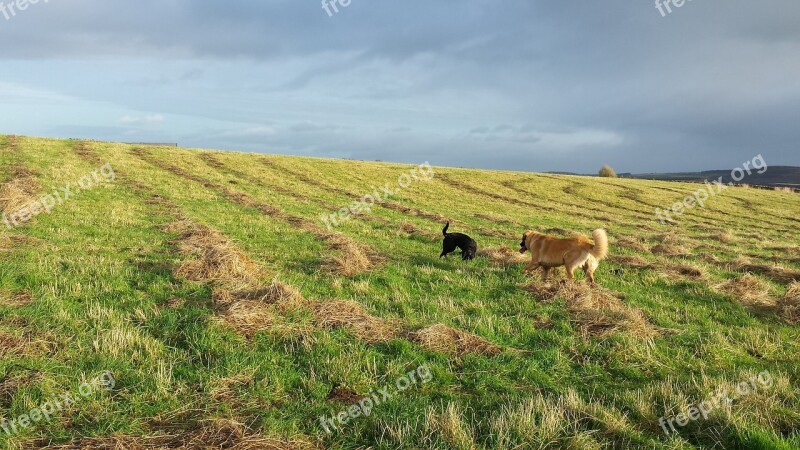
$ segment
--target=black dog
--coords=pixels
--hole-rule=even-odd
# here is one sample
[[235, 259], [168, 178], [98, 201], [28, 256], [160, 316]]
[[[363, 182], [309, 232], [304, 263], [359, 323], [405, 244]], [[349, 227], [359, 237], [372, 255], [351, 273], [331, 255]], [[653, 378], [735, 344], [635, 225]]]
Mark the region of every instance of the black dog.
[[439, 258], [447, 256], [450, 253], [454, 252], [456, 248], [460, 248], [463, 261], [464, 260], [471, 260], [475, 258], [478, 249], [477, 242], [467, 235], [460, 233], [447, 233], [450, 223], [448, 222], [443, 230], [444, 239], [443, 242], [443, 250]]

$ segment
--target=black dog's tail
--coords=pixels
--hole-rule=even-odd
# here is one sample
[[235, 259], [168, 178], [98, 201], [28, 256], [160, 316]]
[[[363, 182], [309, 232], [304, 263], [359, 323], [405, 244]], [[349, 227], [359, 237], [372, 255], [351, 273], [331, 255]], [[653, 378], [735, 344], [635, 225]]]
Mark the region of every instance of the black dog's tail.
[[443, 230], [443, 235], [446, 236], [449, 228], [450, 222], [448, 221]]

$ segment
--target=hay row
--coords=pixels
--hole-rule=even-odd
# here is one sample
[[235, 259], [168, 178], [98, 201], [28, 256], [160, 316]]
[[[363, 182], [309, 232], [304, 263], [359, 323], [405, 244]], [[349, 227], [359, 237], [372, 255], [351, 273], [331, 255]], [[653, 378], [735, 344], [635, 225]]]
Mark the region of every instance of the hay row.
[[291, 311], [301, 307], [304, 301], [299, 291], [288, 285], [278, 281], [274, 281], [271, 285], [265, 288], [233, 292], [223, 289], [214, 289], [212, 296], [214, 303], [215, 317], [224, 325], [249, 339], [253, 338], [256, 333], [273, 328], [276, 311], [283, 312]]
[[343, 328], [363, 341], [369, 343], [383, 343], [399, 338], [404, 338], [419, 345], [428, 350], [460, 357], [470, 354], [479, 354], [489, 356], [493, 356], [502, 352], [503, 348], [477, 335], [453, 328], [443, 324], [437, 324], [415, 330], [407, 329], [399, 320], [387, 320], [373, 316], [366, 312], [360, 304], [350, 301], [329, 301], [310, 304], [318, 325], [323, 328], [330, 329]]
[[398, 229], [405, 234], [413, 236], [417, 236], [425, 240], [435, 241], [441, 239], [442, 236], [441, 233], [432, 232], [427, 230], [423, 230], [408, 222], [403, 222]]
[[118, 435], [92, 438], [84, 438], [60, 445], [51, 445], [48, 441], [38, 440], [25, 441], [22, 446], [23, 449], [84, 450], [183, 450], [206, 449], [257, 450], [314, 450], [319, 448], [310, 438], [303, 436], [287, 439], [270, 438], [254, 432], [241, 423], [230, 419], [212, 419], [199, 423], [196, 429], [175, 434], [172, 429], [149, 436]]
[[339, 233], [327, 231], [315, 223], [300, 217], [290, 215], [278, 208], [258, 200], [248, 194], [206, 179], [175, 165], [159, 161], [154, 158], [144, 149], [138, 148], [132, 151], [134, 155], [156, 167], [163, 168], [177, 175], [196, 182], [209, 189], [219, 192], [229, 200], [242, 206], [257, 209], [271, 217], [285, 221], [315, 235], [326, 243], [329, 249], [341, 251], [338, 255], [331, 255], [323, 259], [323, 268], [333, 273], [345, 276], [355, 276], [373, 269], [385, 262], [384, 258], [364, 244], [358, 243]]
[[[213, 293], [215, 318], [238, 333], [250, 337], [271, 325], [269, 305], [280, 301], [277, 291], [256, 289], [268, 274], [265, 270], [243, 252], [219, 231], [195, 222], [181, 214], [177, 205], [154, 191], [149, 185], [129, 179], [123, 171], [118, 170], [119, 177], [143, 198], [147, 204], [154, 206], [173, 217], [174, 221], [164, 227], [165, 232], [178, 235], [170, 242], [184, 259], [172, 269], [175, 277], [217, 286]], [[85, 144], [80, 143], [73, 148], [81, 158], [94, 163], [100, 159], [99, 155]], [[183, 303], [181, 299], [171, 299], [166, 307], [176, 307]]]
[[308, 203], [311, 202], [316, 203], [328, 209], [335, 209], [335, 206], [319, 200], [311, 198], [286, 187], [277, 185], [268, 185], [260, 178], [234, 168], [227, 165], [211, 153], [204, 152], [199, 154], [199, 158], [211, 167], [221, 172], [230, 174], [238, 179], [246, 180], [251, 183], [261, 186], [267, 189], [276, 191], [300, 201]]
[[[616, 204], [612, 206], [606, 203], [602, 200], [583, 197], [580, 192], [575, 189], [577, 187], [591, 191], [593, 189], [586, 184], [578, 182], [573, 179], [569, 180], [573, 185], [564, 187], [562, 190], [569, 198], [575, 198], [585, 200], [605, 206], [610, 210], [622, 210], [633, 214], [635, 218], [649, 222], [656, 218], [650, 215], [650, 207], [646, 210], [635, 208], [631, 208], [621, 205]], [[586, 205], [567, 203], [561, 201], [561, 203], [578, 208], [580, 210], [586, 210]], [[560, 178], [556, 176], [548, 176], [541, 174], [537, 174], [537, 176], [549, 178], [564, 182], [564, 178]], [[605, 221], [614, 222], [619, 222], [609, 218]]]
[[572, 317], [572, 322], [576, 324], [584, 337], [606, 337], [616, 332], [625, 332], [640, 337], [645, 338], [657, 335], [658, 331], [650, 324], [641, 310], [626, 305], [618, 298], [618, 294], [606, 289], [580, 282], [565, 280], [550, 282], [534, 282], [522, 287], [542, 301], [551, 301], [557, 299], [564, 299], [566, 307]]
[[681, 279], [696, 280], [703, 279], [707, 273], [701, 268], [686, 264], [678, 264], [666, 262], [651, 262], [639, 256], [619, 255], [610, 257], [608, 261], [630, 268], [640, 270], [653, 270], [660, 271], [661, 275], [668, 279], [673, 279], [677, 278]]
[[772, 296], [770, 286], [756, 276], [749, 274], [745, 275], [719, 283], [712, 287], [717, 291], [732, 296], [756, 313], [763, 314], [773, 314], [779, 317], [791, 325], [800, 325], [800, 282], [791, 282], [784, 296], [779, 298]]
[[215, 315], [222, 323], [250, 339], [258, 332], [269, 329], [273, 323], [275, 309], [286, 311], [306, 308], [312, 312], [316, 326], [327, 329], [343, 328], [359, 339], [369, 344], [384, 342], [400, 337], [404, 337], [436, 352], [444, 348], [459, 356], [471, 352], [493, 355], [498, 347], [477, 336], [455, 329], [441, 335], [442, 342], [437, 342], [433, 337], [442, 330], [444, 325], [412, 332], [405, 331], [399, 321], [390, 321], [373, 316], [366, 312], [360, 304], [350, 301], [335, 301], [317, 302], [304, 299], [300, 292], [286, 284], [276, 281], [266, 288], [260, 287], [265, 274], [262, 269], [234, 246], [220, 232], [184, 219], [168, 226], [168, 231], [180, 235], [175, 242], [182, 254], [190, 259], [184, 261], [173, 271], [177, 277], [219, 286], [213, 293]]
[[731, 264], [734, 270], [744, 273], [752, 273], [764, 275], [780, 283], [787, 283], [800, 282], [800, 271], [791, 269], [777, 265], [769, 265], [753, 263], [748, 257], [740, 256]]
[[275, 316], [275, 305], [285, 309], [292, 307], [302, 298], [299, 292], [285, 284], [275, 281], [268, 287], [263, 288], [263, 280], [268, 276], [267, 271], [250, 258], [218, 231], [184, 218], [166, 226], [166, 232], [179, 234], [172, 243], [184, 258], [172, 271], [176, 277], [215, 286], [212, 295], [215, 320], [250, 340], [256, 333], [272, 328]]
[[105, 164], [107, 162], [102, 160], [102, 159], [97, 152], [90, 148], [88, 143], [84, 141], [79, 141], [74, 144], [73, 149], [74, 153], [83, 159], [97, 166]]
[[[538, 199], [540, 196], [520, 188], [510, 181], [500, 182], [503, 186], [519, 194], [519, 198], [515, 198], [504, 196], [496, 197], [496, 194], [484, 191], [451, 179], [445, 179], [445, 182], [455, 187], [470, 190], [479, 195], [487, 196], [497, 199], [504, 199], [504, 201], [531, 207], [551, 212], [555, 214], [563, 214], [566, 209], [548, 206], [542, 203], [533, 203], [523, 199], [529, 198]], [[565, 202], [562, 200], [544, 199], [549, 203], [556, 203], [576, 209], [573, 211], [568, 211], [571, 215], [575, 215], [587, 220], [598, 221], [602, 223], [616, 223], [617, 221], [605, 216], [601, 216], [587, 213], [587, 209], [585, 205], [578, 205]]]
[[329, 301], [309, 304], [314, 314], [316, 323], [322, 328], [329, 329], [344, 328], [364, 342], [371, 343], [384, 343], [401, 336], [401, 326], [399, 322], [378, 318], [367, 313], [360, 304], [352, 301]]
[[[180, 208], [170, 200], [157, 193], [149, 186], [128, 176], [123, 167], [116, 167], [115, 171], [120, 182], [126, 185], [134, 191], [139, 197], [143, 198], [145, 203], [151, 206], [158, 208], [160, 212], [173, 217], [176, 221], [180, 215], [178, 212]], [[84, 141], [80, 141], [73, 147], [73, 151], [81, 158], [90, 163], [95, 165], [104, 164], [104, 161], [96, 151], [90, 147], [88, 143]]]
[[[360, 200], [360, 196], [343, 189], [323, 183], [304, 174], [278, 164], [268, 159], [259, 159], [262, 164], [277, 171], [288, 173], [302, 182], [326, 191], [332, 193], [340, 195], [356, 200]], [[437, 213], [433, 213], [389, 201], [385, 199], [375, 203], [377, 205], [409, 215], [420, 217], [439, 223], [443, 223], [449, 220], [453, 223], [466, 224], [463, 222], [457, 221]]]
[[6, 144], [3, 148], [3, 150], [12, 153], [17, 152], [20, 138], [16, 135], [8, 135], [6, 138]]
[[497, 217], [492, 215], [480, 213], [475, 213], [477, 214], [473, 214], [473, 217], [489, 221], [490, 222], [502, 225], [512, 225], [520, 227], [523, 227], [524, 225], [520, 223], [509, 218], [502, 217]]

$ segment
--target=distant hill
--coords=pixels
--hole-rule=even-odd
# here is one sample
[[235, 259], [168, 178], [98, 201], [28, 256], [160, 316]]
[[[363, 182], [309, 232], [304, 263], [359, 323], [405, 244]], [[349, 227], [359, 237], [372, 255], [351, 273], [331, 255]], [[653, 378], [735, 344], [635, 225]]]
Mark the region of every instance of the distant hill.
[[734, 181], [731, 176], [731, 170], [713, 170], [698, 172], [672, 173], [620, 174], [620, 177], [629, 178], [671, 181], [698, 182], [702, 182], [706, 180], [716, 180], [722, 177], [724, 183], [759, 185], [771, 187], [788, 187], [800, 189], [800, 167], [786, 166], [771, 166], [762, 175], [754, 171], [738, 182]]

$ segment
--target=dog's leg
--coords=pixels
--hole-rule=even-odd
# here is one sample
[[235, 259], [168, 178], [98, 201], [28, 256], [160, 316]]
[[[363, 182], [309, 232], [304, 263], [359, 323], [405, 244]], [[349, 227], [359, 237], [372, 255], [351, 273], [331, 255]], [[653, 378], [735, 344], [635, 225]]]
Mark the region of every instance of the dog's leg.
[[533, 271], [541, 265], [535, 260], [534, 256], [532, 256], [530, 261], [527, 265], [524, 270], [525, 273]]
[[443, 249], [441, 254], [440, 257], [445, 257], [449, 254], [455, 251], [456, 247], [452, 242], [446, 239], [443, 243]]
[[551, 268], [549, 267], [543, 267], [543, 275], [542, 280], [545, 281], [548, 279], [549, 273]]
[[595, 280], [594, 273], [597, 269], [599, 265], [598, 261], [594, 258], [590, 257], [587, 261], [584, 266], [584, 272], [587, 278], [591, 284], [595, 284]]
[[595, 284], [595, 281], [594, 274], [589, 265], [588, 264], [583, 267], [583, 270], [587, 279], [591, 284]]

